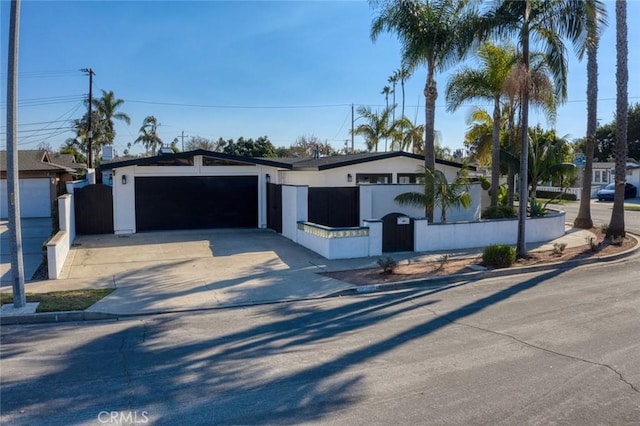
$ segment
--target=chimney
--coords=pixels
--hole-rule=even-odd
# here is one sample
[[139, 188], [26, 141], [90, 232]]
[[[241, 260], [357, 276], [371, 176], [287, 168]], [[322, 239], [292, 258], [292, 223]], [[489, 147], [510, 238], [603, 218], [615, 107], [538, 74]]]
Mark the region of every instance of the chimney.
[[113, 146], [111, 145], [104, 145], [102, 148], [102, 161], [112, 161], [114, 157], [114, 153]]

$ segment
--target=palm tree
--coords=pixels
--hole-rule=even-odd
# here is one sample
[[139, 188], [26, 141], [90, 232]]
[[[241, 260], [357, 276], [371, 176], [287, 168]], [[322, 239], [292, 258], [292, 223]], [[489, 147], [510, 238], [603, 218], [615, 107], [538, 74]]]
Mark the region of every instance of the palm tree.
[[[391, 89], [389, 86], [385, 86], [382, 91], [383, 92], [380, 93], [385, 95], [385, 100], [386, 108], [388, 111], [389, 107], [389, 94], [391, 93]], [[385, 138], [385, 151], [386, 153], [387, 149], [388, 138], [389, 137]]]
[[[563, 177], [572, 173], [575, 169], [575, 165], [571, 162], [567, 162], [564, 153], [568, 151], [568, 142], [566, 137], [558, 137], [554, 131], [545, 131], [539, 126], [529, 129], [529, 152], [528, 165], [529, 177], [528, 177], [531, 196], [531, 209], [536, 203], [536, 191], [538, 182], [543, 181], [549, 181], [558, 178], [561, 182]], [[526, 204], [524, 199], [520, 200]]]
[[597, 124], [597, 103], [598, 83], [597, 78], [598, 70], [597, 55], [600, 33], [606, 24], [606, 10], [600, 0], [586, 0], [586, 6], [585, 23], [587, 35], [582, 48], [586, 47], [587, 59], [587, 126], [585, 150], [585, 166], [583, 171], [582, 188], [579, 211], [573, 225], [580, 228], [588, 229], [593, 226], [590, 208], [591, 194], [592, 166], [595, 148], [595, 143]]
[[[371, 29], [371, 37], [375, 41], [382, 32], [391, 32], [397, 35], [401, 43], [403, 66], [411, 73], [418, 65], [425, 64], [427, 69], [426, 85], [424, 91], [425, 99], [425, 168], [434, 171], [435, 167], [434, 133], [435, 115], [435, 104], [438, 94], [435, 74], [463, 57], [473, 40], [473, 35], [469, 29], [475, 15], [475, 9], [468, 7], [468, 0], [437, 0], [426, 2], [415, 0], [369, 0], [372, 7], [377, 9], [378, 16], [374, 19]], [[433, 222], [433, 212], [429, 207], [433, 203], [427, 203], [426, 214], [429, 221]]]
[[[562, 39], [569, 38], [576, 43], [583, 32], [584, 3], [578, 0], [555, 0], [537, 1], [529, 0], [517, 1], [512, 0], [499, 3], [496, 8], [485, 14], [478, 33], [482, 39], [489, 34], [506, 37], [516, 36], [521, 47], [521, 73], [523, 81], [520, 97], [521, 150], [520, 173], [520, 198], [524, 198], [528, 192], [527, 179], [522, 177], [528, 176], [528, 122], [530, 91], [530, 38], [534, 37], [546, 52], [546, 62], [553, 76], [556, 93], [559, 100], [564, 101], [567, 95], [567, 62], [565, 56], [566, 49]], [[517, 245], [517, 257], [527, 257], [525, 234], [526, 218], [527, 214], [526, 203], [521, 200], [519, 207]]]
[[405, 117], [397, 120], [392, 124], [392, 136], [393, 140], [392, 145], [392, 150], [396, 150], [412, 152], [418, 154], [422, 154], [424, 130], [424, 125], [417, 125], [415, 124]]
[[161, 139], [157, 134], [157, 129], [160, 125], [157, 120], [154, 116], [147, 116], [143, 121], [143, 123], [139, 131], [140, 133], [139, 137], [133, 142], [136, 143], [141, 142], [147, 151], [151, 151], [153, 157], [156, 155], [157, 148], [162, 146], [163, 143]]
[[390, 108], [385, 109], [381, 114], [373, 111], [370, 107], [360, 106], [357, 111], [360, 117], [365, 119], [367, 122], [359, 125], [354, 131], [355, 136], [356, 135], [364, 136], [367, 149], [370, 153], [373, 150], [378, 153], [378, 145], [381, 139], [387, 138], [393, 133], [390, 124], [389, 119], [391, 112]]
[[506, 82], [518, 60], [518, 56], [514, 47], [502, 47], [486, 42], [479, 47], [477, 54], [481, 63], [481, 69], [473, 69], [466, 67], [452, 76], [447, 85], [446, 94], [449, 110], [454, 111], [465, 102], [478, 99], [491, 100], [493, 104], [492, 153], [491, 168], [491, 207], [497, 207], [498, 201], [498, 192], [500, 173], [500, 142], [501, 120], [501, 100]]
[[481, 108], [477, 108], [472, 111], [467, 119], [467, 124], [469, 127], [465, 135], [464, 145], [469, 149], [472, 159], [478, 162], [481, 167], [491, 164], [494, 121], [489, 113], [485, 110]]
[[437, 207], [441, 207], [441, 223], [446, 223], [446, 213], [451, 208], [462, 206], [466, 209], [471, 205], [471, 197], [469, 192], [467, 167], [462, 167], [453, 183], [449, 184], [443, 172], [439, 170], [432, 171], [428, 169], [424, 168], [424, 192], [409, 192], [400, 194], [393, 199], [400, 205], [408, 205], [418, 207], [424, 207], [428, 205], [432, 210]]
[[395, 120], [396, 98], [395, 100], [396, 92], [396, 86], [398, 81], [398, 77], [397, 72], [393, 72], [395, 73], [390, 76], [389, 75], [388, 81], [392, 86], [391, 92], [393, 96], [393, 100], [392, 104], [393, 106], [392, 117], [392, 121], [396, 122], [395, 121]]
[[615, 7], [616, 15], [616, 84], [617, 88], [616, 105], [616, 121], [617, 119], [615, 154], [615, 186], [614, 203], [611, 218], [606, 236], [611, 241], [619, 240], [625, 236], [624, 208], [624, 193], [626, 174], [627, 150], [628, 110], [628, 66], [627, 59], [628, 53], [627, 24], [626, 20], [627, 10], [626, 0], [618, 0]]
[[402, 101], [401, 118], [405, 118], [405, 82], [410, 76], [411, 75], [408, 69], [403, 66], [401, 66], [396, 72], [396, 74], [400, 82], [402, 91]]
[[[93, 99], [93, 105], [96, 110], [100, 121], [104, 130], [103, 131], [101, 139], [96, 142], [101, 145], [108, 145], [113, 144], [116, 134], [114, 127], [114, 120], [123, 120], [128, 126], [130, 123], [130, 118], [127, 114], [117, 111], [123, 104], [125, 100], [116, 98], [113, 91], [106, 91], [102, 90], [102, 97], [100, 98]], [[94, 141], [96, 139], [94, 135]]]

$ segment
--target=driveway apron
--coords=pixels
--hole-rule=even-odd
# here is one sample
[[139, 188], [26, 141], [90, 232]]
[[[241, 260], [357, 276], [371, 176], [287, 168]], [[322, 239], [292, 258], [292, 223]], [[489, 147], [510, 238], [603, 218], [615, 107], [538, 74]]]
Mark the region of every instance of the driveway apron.
[[125, 236], [107, 235], [85, 236], [78, 237], [63, 269], [61, 278], [76, 281], [87, 281], [94, 287], [116, 287], [115, 291], [88, 309], [88, 311], [121, 314], [147, 313], [169, 311], [189, 310], [318, 297], [354, 287], [348, 284], [317, 274], [322, 271], [326, 259], [269, 230], [222, 229], [218, 230], [176, 231], [142, 233]]

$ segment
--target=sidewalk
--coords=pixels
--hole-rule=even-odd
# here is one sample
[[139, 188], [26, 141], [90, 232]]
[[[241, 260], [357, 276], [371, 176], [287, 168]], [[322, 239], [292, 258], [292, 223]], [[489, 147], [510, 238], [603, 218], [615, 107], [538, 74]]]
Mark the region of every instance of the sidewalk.
[[[338, 260], [312, 259], [306, 267], [272, 270], [246, 278], [240, 275], [235, 279], [204, 283], [200, 280], [185, 280], [181, 282], [158, 282], [157, 278], [144, 281], [107, 279], [99, 280], [65, 279], [26, 283], [26, 293], [39, 293], [66, 290], [94, 288], [115, 288], [116, 290], [86, 310], [84, 315], [68, 315], [73, 320], [190, 311], [322, 298], [337, 294], [346, 294], [355, 290], [357, 286], [317, 274], [321, 272], [377, 267], [377, 258], [369, 258]], [[594, 236], [591, 232], [571, 227], [564, 236], [544, 244], [534, 244], [529, 246], [530, 251], [552, 250], [554, 243], [566, 243], [568, 248], [587, 245], [587, 238]], [[400, 262], [436, 259], [446, 253], [424, 253], [404, 252], [391, 255]], [[3, 311], [2, 323], [27, 321], [32, 322], [36, 319], [24, 314], [13, 316]], [[483, 250], [479, 248], [465, 251], [447, 252], [451, 257], [475, 256]], [[62, 320], [65, 315], [30, 314], [36, 317], [40, 316], [47, 321]], [[501, 274], [512, 274], [520, 271], [501, 270]], [[445, 277], [430, 282], [434, 286]], [[3, 287], [3, 291], [12, 289]]]

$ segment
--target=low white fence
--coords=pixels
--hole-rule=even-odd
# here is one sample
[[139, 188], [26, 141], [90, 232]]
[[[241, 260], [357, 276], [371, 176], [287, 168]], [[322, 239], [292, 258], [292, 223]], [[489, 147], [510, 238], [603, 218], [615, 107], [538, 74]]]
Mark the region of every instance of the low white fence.
[[351, 227], [333, 228], [309, 222], [298, 222], [297, 227], [297, 243], [319, 254], [328, 259], [343, 259], [376, 256], [382, 255], [382, 222], [377, 220], [365, 221], [362, 227]]
[[[470, 222], [461, 222], [441, 224], [429, 224], [425, 218], [414, 219], [414, 252], [435, 252], [447, 250], [459, 250], [485, 247], [496, 244], [515, 245], [517, 241], [518, 219], [501, 219]], [[364, 227], [342, 228], [333, 228], [307, 222], [298, 222], [297, 235], [297, 243], [314, 251], [328, 259], [340, 259], [378, 256], [382, 255], [382, 221], [376, 220], [363, 221]], [[527, 243], [548, 242], [565, 234], [565, 212], [553, 211], [545, 216], [528, 218], [526, 223], [525, 236]]]
[[59, 228], [61, 229], [46, 243], [47, 251], [47, 258], [49, 279], [58, 279], [60, 275], [61, 271], [72, 244], [76, 237], [75, 230], [75, 225], [73, 201], [73, 197], [70, 193], [58, 197]]
[[[427, 219], [414, 219], [414, 252], [452, 250], [485, 247], [496, 244], [515, 245], [517, 241], [518, 219], [507, 219], [487, 220], [475, 222], [464, 222], [441, 224], [428, 224]], [[565, 234], [565, 212], [559, 211], [554, 211], [545, 216], [528, 218], [525, 227], [525, 239], [527, 243], [534, 243], [550, 241]]]
[[550, 192], [561, 193], [566, 192], [567, 194], [571, 194], [576, 196], [576, 200], [580, 200], [581, 198], [581, 194], [582, 188], [565, 188], [550, 186], [538, 186], [537, 189], [539, 191], [545, 191]]

